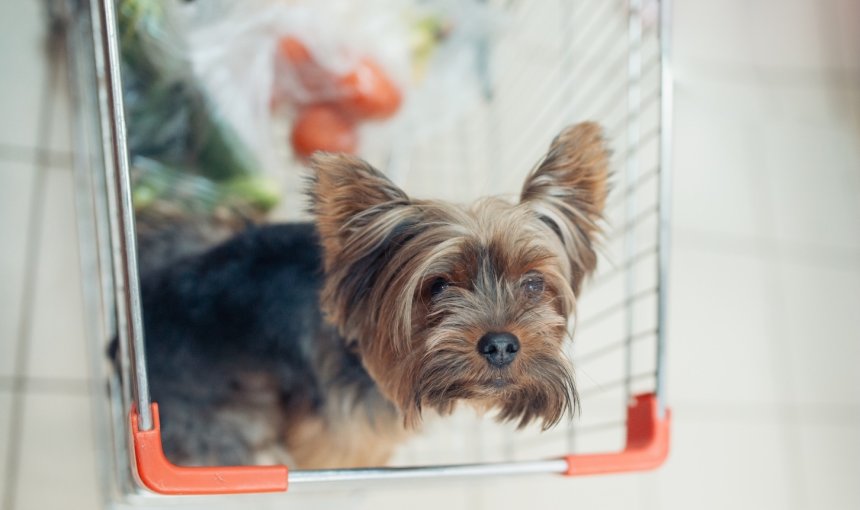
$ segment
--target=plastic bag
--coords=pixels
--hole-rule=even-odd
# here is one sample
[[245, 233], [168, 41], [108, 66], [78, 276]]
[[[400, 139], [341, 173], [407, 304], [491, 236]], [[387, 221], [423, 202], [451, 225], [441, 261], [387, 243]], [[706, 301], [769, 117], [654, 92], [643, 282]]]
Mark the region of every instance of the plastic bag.
[[119, 5], [124, 66], [123, 75], [138, 217], [147, 219], [147, 231], [157, 235], [158, 218], [185, 225], [217, 223], [235, 228], [249, 221], [265, 221], [280, 197], [286, 196], [287, 218], [304, 209], [296, 165], [316, 150], [356, 152], [380, 161], [455, 121], [460, 113], [481, 99], [481, 56], [495, 24], [493, 12], [484, 3], [469, 1], [366, 0], [361, 2], [346, 0], [147, 2], [140, 0], [121, 0]]
[[[255, 153], [238, 134], [232, 121], [226, 118], [218, 105], [212, 101], [189, 67], [189, 60], [182, 38], [170, 24], [169, 4], [125, 0], [120, 3], [119, 15], [123, 60], [124, 102], [127, 116], [128, 140], [135, 185], [146, 172], [137, 162], [145, 160], [154, 161], [163, 166], [175, 168], [178, 180], [187, 175], [190, 180], [207, 179], [212, 186], [233, 186], [233, 181], [246, 181], [261, 175], [261, 166]], [[139, 207], [156, 206], [162, 197], [150, 195], [150, 200]], [[194, 209], [195, 195], [189, 195], [181, 202]]]
[[375, 136], [384, 136], [380, 120], [402, 133], [405, 125], [417, 137], [448, 126], [464, 108], [480, 99], [479, 64], [481, 45], [490, 36], [495, 19], [490, 8], [479, 2], [392, 0], [311, 0], [286, 2], [197, 2], [181, 7], [181, 30], [186, 36], [189, 58], [195, 76], [247, 144], [260, 156], [266, 169], [282, 166], [280, 146], [287, 141], [275, 139], [272, 122], [291, 122], [292, 151], [303, 158], [315, 149], [361, 152], [357, 134], [362, 125], [372, 125]]

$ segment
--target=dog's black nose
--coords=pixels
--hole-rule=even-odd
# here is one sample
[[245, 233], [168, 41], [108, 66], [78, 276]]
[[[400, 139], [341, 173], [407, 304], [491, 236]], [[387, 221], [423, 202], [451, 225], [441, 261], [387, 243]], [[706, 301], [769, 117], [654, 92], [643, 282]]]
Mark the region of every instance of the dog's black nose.
[[504, 367], [512, 362], [520, 348], [520, 344], [518, 338], [513, 334], [506, 332], [489, 332], [480, 338], [477, 347], [478, 350], [487, 360], [491, 364], [498, 367]]

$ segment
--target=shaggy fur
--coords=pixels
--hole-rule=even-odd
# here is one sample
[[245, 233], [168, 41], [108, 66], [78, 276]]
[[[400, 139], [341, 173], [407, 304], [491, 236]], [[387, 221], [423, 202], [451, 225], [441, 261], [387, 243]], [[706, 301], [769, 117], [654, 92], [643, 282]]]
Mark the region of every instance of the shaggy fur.
[[[148, 360], [153, 397], [160, 404], [166, 453], [180, 463], [249, 463], [275, 460], [303, 468], [360, 466], [384, 463], [398, 442], [419, 425], [426, 409], [447, 415], [462, 401], [522, 426], [537, 420], [549, 428], [577, 406], [573, 372], [562, 348], [581, 282], [597, 265], [594, 244], [605, 199], [608, 159], [600, 128], [590, 122], [564, 129], [526, 180], [519, 204], [488, 197], [469, 207], [428, 200], [413, 200], [368, 163], [346, 155], [317, 154], [309, 189], [316, 224], [279, 225], [251, 230], [216, 248], [146, 277], [142, 288]], [[494, 363], [477, 345], [482, 336], [504, 332], [516, 342], [507, 347], [505, 364]]]

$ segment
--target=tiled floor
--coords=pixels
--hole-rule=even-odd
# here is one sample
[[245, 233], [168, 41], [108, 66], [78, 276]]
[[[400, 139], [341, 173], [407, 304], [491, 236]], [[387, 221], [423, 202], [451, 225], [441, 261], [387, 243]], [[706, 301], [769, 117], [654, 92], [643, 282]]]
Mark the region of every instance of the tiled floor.
[[[675, 34], [676, 74], [674, 240], [671, 281], [669, 388], [675, 418], [672, 454], [666, 466], [657, 473], [575, 480], [536, 479], [369, 493], [355, 500], [367, 507], [458, 508], [560, 507], [562, 501], [587, 508], [860, 508], [860, 371], [860, 185], [860, 4], [854, 0], [725, 0], [717, 2], [676, 1]], [[0, 301], [0, 510], [59, 507], [87, 510], [100, 506], [82, 319], [67, 107], [61, 79], [51, 85], [41, 46], [43, 27], [39, 1], [0, 1]]]

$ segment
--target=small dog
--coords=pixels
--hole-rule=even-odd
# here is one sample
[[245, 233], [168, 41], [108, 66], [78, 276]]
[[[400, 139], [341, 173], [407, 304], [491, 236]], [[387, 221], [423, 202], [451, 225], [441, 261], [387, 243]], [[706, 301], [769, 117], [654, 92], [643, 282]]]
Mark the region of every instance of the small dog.
[[467, 208], [438, 201], [414, 200], [366, 162], [346, 155], [316, 154], [309, 192], [316, 224], [282, 224], [252, 229], [205, 253], [183, 260], [143, 278], [142, 294], [151, 395], [160, 404], [164, 449], [174, 462], [189, 464], [240, 464], [282, 462], [301, 469], [384, 465], [398, 443], [420, 424], [423, 410], [447, 414], [461, 401], [523, 426], [539, 419], [547, 429], [578, 406], [572, 369], [562, 349], [581, 284], [596, 265], [595, 244], [607, 192], [608, 155], [599, 126], [584, 122], [566, 129], [554, 139], [546, 155], [528, 177], [517, 205], [498, 198], [486, 198]]

